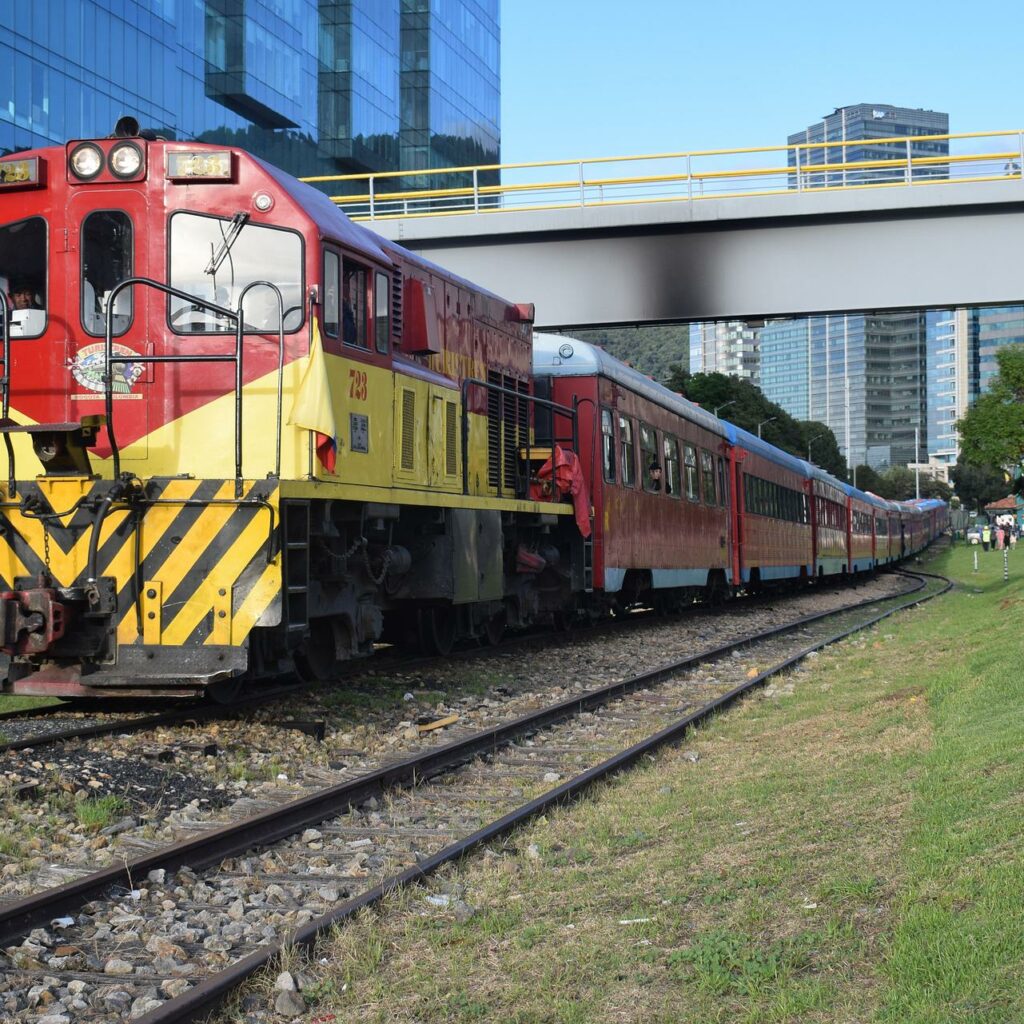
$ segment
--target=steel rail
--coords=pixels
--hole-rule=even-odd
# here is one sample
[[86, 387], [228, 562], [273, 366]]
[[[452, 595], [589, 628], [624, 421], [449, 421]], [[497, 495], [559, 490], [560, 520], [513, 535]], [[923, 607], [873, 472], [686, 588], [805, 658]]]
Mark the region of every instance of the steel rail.
[[[701, 723], [818, 650], [873, 625], [898, 612], [943, 594], [952, 586], [951, 580], [916, 571], [908, 574], [946, 580], [944, 588], [905, 603], [812, 644], [636, 744], [580, 774], [411, 867], [291, 932], [286, 938], [267, 945], [198, 983], [193, 989], [138, 1018], [140, 1024], [185, 1024], [202, 1020], [252, 974], [276, 961], [286, 949], [314, 944], [323, 933], [353, 917], [359, 911], [379, 903], [387, 894], [421, 881], [447, 863], [457, 861], [476, 848], [503, 836], [535, 817], [579, 798], [593, 785], [635, 764], [639, 759], [683, 737], [693, 726]], [[797, 628], [796, 623], [697, 657], [698, 662], [756, 642], [768, 636]], [[635, 678], [648, 683], [678, 671], [677, 666], [666, 666]], [[872, 599], [844, 609], [808, 617], [804, 622], [817, 620], [879, 602]], [[607, 689], [633, 689], [635, 680], [628, 680]], [[918, 591], [928, 585], [921, 579]], [[677, 663], [688, 667], [692, 660]]]
[[[419, 754], [249, 818], [49, 889], [10, 904], [0, 911], [0, 944], [5, 945], [58, 917], [74, 913], [84, 903], [97, 899], [114, 886], [132, 888], [132, 879], [144, 878], [149, 871], [162, 868], [170, 873], [185, 865], [200, 870], [228, 857], [284, 839], [381, 794], [388, 788], [411, 785], [486, 753], [491, 753], [524, 732], [535, 731], [603, 704], [622, 695], [769, 638], [789, 633], [821, 620], [885, 601], [898, 600], [905, 595], [868, 599], [840, 609], [816, 613], [731, 642], [574, 697], [437, 748]], [[926, 585], [923, 580], [913, 593]]]
[[[138, 718], [59, 730], [0, 743], [0, 753], [36, 748], [70, 740], [92, 738], [99, 736], [147, 731], [166, 725], [172, 725], [193, 721], [197, 723], [226, 717], [296, 693], [305, 687], [295, 685], [274, 688], [230, 704], [193, 704], [189, 706]], [[80, 707], [71, 709], [58, 705], [51, 712], [88, 713]], [[106, 713], [105, 705], [91, 705], [90, 710], [97, 714]], [[33, 709], [44, 713], [49, 709]], [[45, 720], [48, 715], [39, 715]]]

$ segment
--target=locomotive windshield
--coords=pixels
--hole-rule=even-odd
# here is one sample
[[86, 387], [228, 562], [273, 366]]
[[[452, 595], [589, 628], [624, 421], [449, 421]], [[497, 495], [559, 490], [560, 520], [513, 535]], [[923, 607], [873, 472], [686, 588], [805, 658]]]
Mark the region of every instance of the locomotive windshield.
[[42, 218], [34, 217], [0, 226], [0, 286], [7, 296], [10, 305], [10, 337], [36, 337], [42, 334], [46, 324], [47, 288], [47, 225]]
[[[299, 328], [304, 320], [303, 302], [302, 239], [296, 232], [247, 223], [238, 230], [236, 220], [189, 213], [175, 213], [170, 221], [170, 286], [226, 308], [236, 309], [243, 289], [254, 281], [267, 280], [281, 289], [285, 314], [284, 329], [290, 332]], [[172, 296], [168, 302], [171, 327], [181, 333], [234, 332], [234, 322], [197, 304]], [[276, 332], [279, 326], [276, 296], [267, 288], [253, 288], [245, 296], [245, 326], [247, 331]]]

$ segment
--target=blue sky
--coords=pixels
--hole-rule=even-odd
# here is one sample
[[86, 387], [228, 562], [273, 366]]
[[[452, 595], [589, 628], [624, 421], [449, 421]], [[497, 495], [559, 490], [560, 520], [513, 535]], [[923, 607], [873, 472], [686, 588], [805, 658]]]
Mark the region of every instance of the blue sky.
[[773, 4], [743, 0], [695, 3], [690, 0], [501, 0], [502, 162], [511, 162], [784, 144], [787, 136], [840, 106], [855, 103], [887, 103], [949, 112], [951, 132], [1024, 128], [1024, 67], [1020, 60], [1024, 36], [1024, 0], [929, 0], [861, 0], [856, 4], [788, 2]]

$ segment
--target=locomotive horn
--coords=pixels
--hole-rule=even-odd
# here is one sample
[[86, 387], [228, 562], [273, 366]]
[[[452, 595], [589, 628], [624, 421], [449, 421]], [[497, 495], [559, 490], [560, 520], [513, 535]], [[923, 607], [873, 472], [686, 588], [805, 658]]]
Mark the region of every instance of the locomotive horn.
[[118, 138], [125, 138], [138, 137], [140, 130], [139, 122], [133, 116], [127, 115], [118, 119], [114, 128], [113, 137]]

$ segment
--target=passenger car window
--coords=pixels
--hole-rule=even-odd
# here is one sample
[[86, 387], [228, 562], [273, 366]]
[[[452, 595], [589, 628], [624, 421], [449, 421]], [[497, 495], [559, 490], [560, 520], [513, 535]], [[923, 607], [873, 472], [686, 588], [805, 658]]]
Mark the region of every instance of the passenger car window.
[[[94, 211], [84, 219], [81, 229], [81, 279], [82, 283], [81, 310], [82, 323], [87, 332], [94, 335], [105, 335], [106, 326], [105, 320], [109, 296], [117, 284], [133, 275], [133, 227], [130, 218], [122, 211]], [[133, 298], [131, 288], [126, 288], [116, 296], [112, 318], [112, 333], [116, 336], [124, 333], [131, 323]]]
[[707, 451], [701, 449], [700, 456], [701, 472], [702, 476], [704, 499], [707, 504], [712, 505], [716, 504], [716, 497], [714, 463], [713, 458]]
[[694, 446], [688, 444], [684, 446], [684, 464], [686, 495], [690, 501], [700, 501], [696, 450]]
[[0, 227], [0, 286], [8, 296], [10, 316], [10, 338], [37, 337], [45, 330], [47, 317], [47, 226], [44, 218], [32, 217]]
[[725, 463], [724, 458], [720, 456], [717, 458], [719, 491], [718, 489], [719, 503], [722, 506], [727, 506], [729, 493], [726, 480]]
[[666, 493], [679, 498], [681, 492], [680, 483], [679, 442], [674, 436], [669, 435], [664, 437], [663, 444], [665, 485]]
[[641, 470], [644, 490], [656, 492], [661, 490], [660, 483], [653, 478], [652, 471], [653, 465], [659, 465], [657, 447], [657, 437], [653, 428], [648, 424], [641, 422], [639, 427], [640, 431], [640, 448]]
[[607, 409], [601, 409], [602, 457], [604, 481], [612, 483], [616, 480], [616, 464], [614, 434], [612, 412]]
[[619, 416], [619, 423], [622, 475], [621, 479], [624, 486], [634, 486], [636, 481], [635, 458], [635, 447], [633, 435], [633, 426], [631, 421], [625, 417]]

